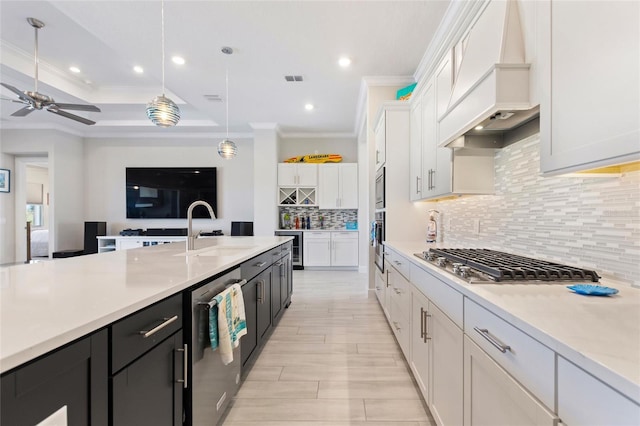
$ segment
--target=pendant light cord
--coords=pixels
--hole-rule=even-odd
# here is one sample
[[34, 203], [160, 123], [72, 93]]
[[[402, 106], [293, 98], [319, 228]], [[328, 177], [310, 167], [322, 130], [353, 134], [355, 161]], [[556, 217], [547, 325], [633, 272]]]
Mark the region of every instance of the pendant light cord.
[[226, 81], [226, 138], [228, 141], [229, 137], [229, 99], [228, 70], [228, 66], [226, 69], [225, 83]]
[[163, 98], [165, 95], [165, 42], [164, 19], [164, 0], [161, 0], [161, 34], [162, 56], [162, 90]]

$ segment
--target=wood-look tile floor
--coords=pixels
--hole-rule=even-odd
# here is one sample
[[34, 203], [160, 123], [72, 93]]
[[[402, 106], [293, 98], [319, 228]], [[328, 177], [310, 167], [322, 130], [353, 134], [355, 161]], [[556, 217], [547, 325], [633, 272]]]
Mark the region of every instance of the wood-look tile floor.
[[373, 292], [368, 291], [367, 275], [349, 271], [294, 271], [294, 290], [292, 301], [233, 401], [223, 426], [433, 426], [435, 422], [422, 402], [403, 357]]

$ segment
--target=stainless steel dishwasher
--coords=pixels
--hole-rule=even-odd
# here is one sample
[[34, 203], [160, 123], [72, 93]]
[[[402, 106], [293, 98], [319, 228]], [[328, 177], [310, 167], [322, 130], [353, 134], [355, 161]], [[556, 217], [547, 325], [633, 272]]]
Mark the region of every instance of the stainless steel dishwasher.
[[233, 361], [227, 365], [223, 365], [219, 352], [211, 349], [209, 334], [209, 309], [214, 308], [211, 302], [215, 296], [232, 284], [237, 283], [241, 284], [246, 281], [241, 280], [240, 267], [196, 288], [190, 292], [191, 315], [185, 315], [185, 318], [190, 318], [192, 335], [189, 355], [191, 368], [187, 375], [188, 379], [186, 386], [186, 404], [191, 407], [191, 419], [187, 419], [186, 423], [195, 426], [213, 426], [218, 424], [229, 403], [238, 390], [240, 383], [241, 361], [240, 346], [234, 349]]

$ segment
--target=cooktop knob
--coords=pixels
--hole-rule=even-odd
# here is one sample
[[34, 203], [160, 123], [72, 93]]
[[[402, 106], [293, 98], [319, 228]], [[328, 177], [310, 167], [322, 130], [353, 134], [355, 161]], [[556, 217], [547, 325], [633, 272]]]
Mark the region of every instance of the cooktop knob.
[[444, 267], [446, 264], [446, 258], [444, 257], [438, 257], [436, 260], [437, 265], [441, 267]]

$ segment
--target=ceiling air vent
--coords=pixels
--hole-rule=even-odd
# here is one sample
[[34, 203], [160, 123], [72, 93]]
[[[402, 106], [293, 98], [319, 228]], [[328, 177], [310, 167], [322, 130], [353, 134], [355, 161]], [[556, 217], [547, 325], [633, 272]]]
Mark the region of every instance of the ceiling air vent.
[[287, 75], [286, 74], [285, 79], [287, 82], [299, 82], [303, 81], [303, 77], [300, 75]]
[[220, 95], [214, 94], [206, 94], [202, 96], [208, 101], [211, 102], [218, 102], [222, 101]]

